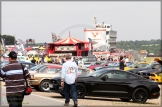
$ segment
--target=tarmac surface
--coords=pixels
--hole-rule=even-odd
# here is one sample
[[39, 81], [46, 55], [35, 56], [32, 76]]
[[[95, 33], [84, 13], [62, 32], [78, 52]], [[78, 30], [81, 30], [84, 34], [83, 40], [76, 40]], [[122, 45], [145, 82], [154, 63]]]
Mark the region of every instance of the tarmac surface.
[[[131, 102], [133, 101], [127, 102], [123, 102], [119, 99], [117, 98], [113, 98], [95, 97], [87, 96], [83, 99], [78, 99], [79, 107], [93, 107], [91, 106], [101, 107], [106, 106], [104, 107], [111, 106], [143, 106], [161, 106], [161, 97], [162, 95], [159, 95], [161, 96], [157, 99], [147, 100], [148, 101], [144, 104], [139, 104]], [[34, 88], [33, 91], [31, 95], [27, 96], [24, 97], [23, 106], [41, 106], [45, 107], [49, 106], [56, 107], [63, 107], [65, 99], [57, 93], [49, 92], [44, 92], [36, 91]], [[1, 106], [6, 106], [8, 105], [6, 99], [5, 89], [5, 85], [4, 82], [1, 82]], [[71, 100], [69, 107], [73, 107], [73, 103], [71, 99], [70, 102]], [[162, 87], [162, 85], [158, 85], [161, 87]]]

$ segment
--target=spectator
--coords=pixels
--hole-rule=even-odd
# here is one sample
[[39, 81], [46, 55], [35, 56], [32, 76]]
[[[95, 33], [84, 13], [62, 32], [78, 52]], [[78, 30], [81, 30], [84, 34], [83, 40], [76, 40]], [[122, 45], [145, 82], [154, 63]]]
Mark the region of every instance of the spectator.
[[127, 55], [125, 58], [125, 63], [130, 61], [129, 60], [128, 56]]
[[38, 62], [38, 64], [42, 64], [42, 59], [43, 58], [39, 57]]
[[80, 67], [84, 67], [84, 63], [81, 57], [80, 60], [78, 62], [78, 66]]
[[33, 58], [31, 61], [33, 64], [36, 64], [36, 61], [34, 57]]
[[74, 56], [73, 61], [74, 62], [78, 65], [78, 62]]
[[110, 56], [109, 56], [107, 61], [110, 61]]
[[47, 58], [47, 62], [50, 63], [52, 63], [52, 59], [49, 55]]
[[120, 60], [119, 66], [120, 70], [124, 70], [124, 61], [122, 56], [121, 55]]
[[30, 76], [30, 75], [26, 67], [22, 68], [21, 63], [20, 65], [17, 61], [17, 56], [16, 52], [12, 51], [11, 51], [8, 56], [9, 56], [9, 64], [8, 64], [4, 67], [2, 68], [0, 72], [0, 76], [1, 78], [5, 78], [5, 83], [7, 88], [6, 89], [6, 95], [9, 106], [10, 107], [22, 107], [22, 103], [24, 99], [24, 92], [25, 87], [24, 83], [25, 83], [23, 72], [23, 68], [24, 69], [26, 77], [27, 78], [31, 77]]
[[61, 72], [61, 86], [64, 87], [65, 95], [65, 102], [64, 106], [69, 106], [70, 99], [69, 92], [71, 91], [72, 98], [74, 102], [74, 107], [77, 107], [78, 104], [77, 99], [76, 86], [76, 82], [78, 74], [78, 68], [75, 62], [71, 61], [71, 56], [69, 55], [67, 55], [66, 58], [67, 61], [63, 64]]
[[62, 64], [66, 62], [62, 56], [61, 62]]
[[41, 62], [44, 63], [45, 57], [43, 53], [41, 60], [42, 58]]
[[100, 58], [101, 61], [105, 60], [101, 55], [101, 60]]

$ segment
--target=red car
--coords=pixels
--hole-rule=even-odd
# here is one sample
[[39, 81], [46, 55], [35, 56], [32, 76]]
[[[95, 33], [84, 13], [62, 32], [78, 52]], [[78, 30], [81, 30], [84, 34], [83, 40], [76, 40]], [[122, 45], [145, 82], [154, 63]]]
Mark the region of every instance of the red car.
[[89, 69], [94, 70], [95, 70], [96, 66], [97, 67], [110, 66], [114, 64], [115, 63], [117, 62], [115, 61], [110, 61], [106, 62], [103, 62], [99, 64], [99, 63], [96, 64], [88, 67]]

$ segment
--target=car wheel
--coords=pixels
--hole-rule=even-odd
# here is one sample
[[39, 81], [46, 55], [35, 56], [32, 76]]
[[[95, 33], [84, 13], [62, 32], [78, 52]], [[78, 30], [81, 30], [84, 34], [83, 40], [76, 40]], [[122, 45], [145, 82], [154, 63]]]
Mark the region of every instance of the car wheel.
[[124, 102], [128, 102], [132, 99], [125, 98], [119, 98]]
[[44, 80], [40, 83], [39, 87], [40, 91], [46, 92], [50, 91], [50, 86], [49, 88], [50, 81], [48, 80]]
[[82, 84], [79, 83], [77, 84], [76, 85], [77, 98], [81, 99], [85, 97], [86, 93], [86, 87]]
[[140, 103], [145, 103], [147, 101], [148, 97], [148, 93], [146, 89], [142, 88], [139, 88], [135, 89], [132, 95], [132, 98], [133, 102]]

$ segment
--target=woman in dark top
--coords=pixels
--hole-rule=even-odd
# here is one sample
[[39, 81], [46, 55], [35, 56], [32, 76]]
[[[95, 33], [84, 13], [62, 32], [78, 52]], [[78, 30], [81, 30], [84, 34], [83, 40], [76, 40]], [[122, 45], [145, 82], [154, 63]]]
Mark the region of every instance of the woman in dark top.
[[123, 57], [121, 55], [120, 60], [119, 66], [120, 70], [124, 70], [124, 64]]
[[162, 60], [158, 59], [160, 58], [155, 58], [154, 61], [155, 61], [162, 65]]

